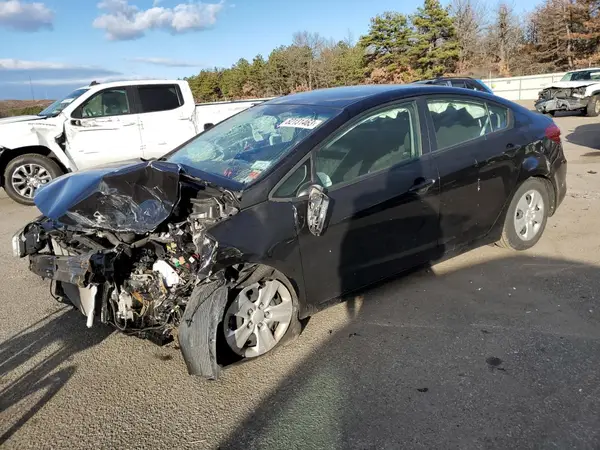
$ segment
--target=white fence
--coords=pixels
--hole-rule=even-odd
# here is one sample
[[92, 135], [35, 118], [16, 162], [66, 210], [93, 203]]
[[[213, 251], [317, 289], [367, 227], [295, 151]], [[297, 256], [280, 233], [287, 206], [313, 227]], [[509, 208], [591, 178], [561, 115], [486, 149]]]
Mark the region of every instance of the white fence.
[[538, 92], [544, 87], [553, 82], [559, 81], [566, 72], [561, 73], [543, 74], [538, 75], [504, 78], [483, 79], [482, 81], [493, 90], [496, 95], [511, 100], [533, 100], [538, 98]]

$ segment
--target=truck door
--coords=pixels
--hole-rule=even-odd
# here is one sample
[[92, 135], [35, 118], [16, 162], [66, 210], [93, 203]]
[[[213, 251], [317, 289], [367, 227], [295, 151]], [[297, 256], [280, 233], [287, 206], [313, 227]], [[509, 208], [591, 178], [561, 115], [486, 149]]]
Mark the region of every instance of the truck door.
[[78, 169], [83, 169], [99, 165], [138, 158], [142, 157], [141, 142], [138, 116], [135, 112], [132, 90], [127, 87], [115, 87], [102, 90], [91, 97], [74, 110], [70, 118], [65, 124], [66, 147], [68, 155], [74, 162]]
[[135, 88], [140, 115], [142, 146], [144, 158], [158, 158], [169, 152], [179, 145], [193, 137], [196, 133], [196, 126], [194, 122], [195, 105], [192, 99], [191, 90], [185, 98], [179, 84], [151, 84], [149, 85], [139, 85]]

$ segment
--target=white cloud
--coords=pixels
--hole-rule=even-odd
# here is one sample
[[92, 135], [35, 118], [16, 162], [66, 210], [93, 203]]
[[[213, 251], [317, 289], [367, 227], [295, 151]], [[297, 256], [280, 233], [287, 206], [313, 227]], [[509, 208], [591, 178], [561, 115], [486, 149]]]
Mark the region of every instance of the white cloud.
[[134, 58], [131, 58], [130, 61], [155, 65], [171, 67], [202, 67], [205, 65], [198, 62], [190, 61], [176, 60], [167, 58], [151, 57], [138, 57]]
[[32, 61], [12, 59], [0, 59], [0, 70], [21, 70], [60, 69], [67, 69], [76, 67], [60, 63], [49, 62], [39, 61]]
[[[132, 75], [130, 76], [124, 75], [118, 76], [99, 77], [77, 78], [44, 79], [33, 79], [32, 83], [36, 85], [45, 86], [52, 86], [75, 85], [87, 86], [93, 81], [100, 83], [104, 83], [120, 81], [128, 81], [150, 79], [149, 77], [144, 77], [137, 75]], [[21, 84], [29, 84], [30, 80], [18, 80], [14, 81], [9, 81], [4, 84], [12, 84], [16, 85]]]
[[224, 3], [205, 3], [194, 1], [177, 5], [173, 8], [158, 7], [158, 2], [154, 1], [153, 7], [146, 10], [140, 10], [137, 6], [130, 4], [128, 0], [102, 0], [97, 6], [106, 12], [95, 19], [93, 23], [94, 28], [106, 30], [106, 36], [111, 40], [130, 40], [142, 37], [146, 31], [160, 29], [176, 34], [206, 29], [216, 23], [218, 13], [223, 9]]
[[27, 31], [25, 32], [37, 31], [45, 28], [52, 29], [54, 17], [54, 12], [40, 2], [27, 3], [20, 0], [9, 0], [7, 1], [0, 1], [0, 27], [4, 27], [19, 31]]

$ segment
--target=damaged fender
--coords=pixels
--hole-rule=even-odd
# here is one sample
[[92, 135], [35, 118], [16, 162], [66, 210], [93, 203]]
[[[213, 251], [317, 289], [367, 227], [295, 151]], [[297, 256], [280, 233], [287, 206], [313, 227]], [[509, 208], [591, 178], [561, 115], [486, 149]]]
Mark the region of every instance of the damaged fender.
[[198, 375], [213, 380], [219, 379], [221, 368], [217, 362], [217, 332], [228, 298], [228, 290], [223, 279], [218, 280], [197, 286], [192, 293], [179, 327], [178, 336], [183, 357], [190, 375]]

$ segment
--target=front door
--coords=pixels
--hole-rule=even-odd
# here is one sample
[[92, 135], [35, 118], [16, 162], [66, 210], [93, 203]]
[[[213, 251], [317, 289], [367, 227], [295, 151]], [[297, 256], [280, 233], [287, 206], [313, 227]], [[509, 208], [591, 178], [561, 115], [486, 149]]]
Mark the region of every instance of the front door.
[[[339, 132], [323, 146], [314, 152], [314, 176], [323, 186], [329, 201], [327, 227], [319, 237], [311, 234], [306, 226], [299, 231], [299, 239], [308, 302], [319, 303], [352, 291], [393, 275], [424, 262], [436, 256], [438, 232], [438, 192], [437, 177], [425, 144], [421, 142], [420, 125], [423, 121], [415, 102], [402, 102], [364, 114]], [[296, 208], [306, 208], [306, 202], [298, 202]]]
[[71, 119], [65, 123], [66, 147], [68, 155], [75, 163], [78, 169], [83, 169], [104, 164], [138, 158], [142, 157], [141, 148], [141, 140], [138, 120], [130, 90], [124, 88], [109, 88], [99, 92], [86, 101], [73, 112]]
[[160, 158], [181, 144], [190, 139], [196, 134], [196, 126], [194, 122], [195, 106], [193, 102], [185, 102], [179, 85], [175, 84], [156, 85], [151, 84], [147, 85], [140, 85], [135, 88], [137, 93], [139, 106], [142, 137], [143, 153], [144, 158]]

